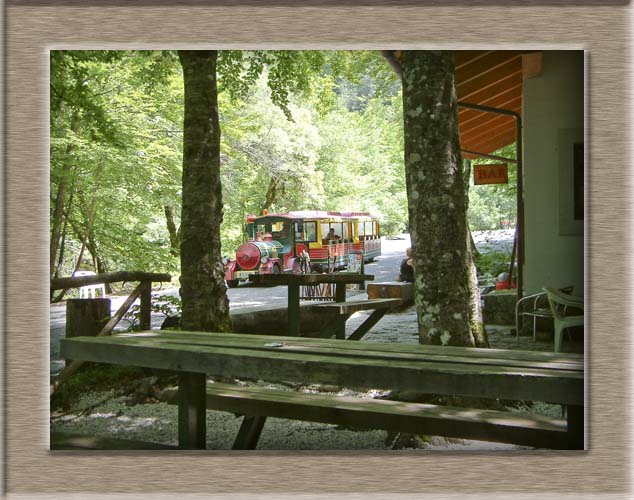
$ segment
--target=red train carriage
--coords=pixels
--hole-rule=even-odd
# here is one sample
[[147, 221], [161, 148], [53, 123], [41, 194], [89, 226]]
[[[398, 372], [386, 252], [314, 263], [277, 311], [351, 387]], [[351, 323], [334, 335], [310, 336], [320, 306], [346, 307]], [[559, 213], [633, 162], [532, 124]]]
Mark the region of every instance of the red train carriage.
[[254, 274], [261, 274], [310, 271], [315, 272], [330, 272], [347, 267], [351, 255], [361, 255], [365, 263], [382, 254], [379, 221], [368, 213], [354, 212], [304, 211], [285, 213], [247, 217], [246, 230], [248, 241], [238, 248], [235, 259], [225, 259], [225, 279], [229, 287], [234, 287]]

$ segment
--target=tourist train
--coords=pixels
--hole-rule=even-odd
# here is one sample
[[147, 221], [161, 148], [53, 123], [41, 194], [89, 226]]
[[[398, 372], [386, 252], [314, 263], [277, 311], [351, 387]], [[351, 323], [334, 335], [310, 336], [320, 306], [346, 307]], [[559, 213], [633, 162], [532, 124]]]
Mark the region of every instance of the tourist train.
[[368, 213], [359, 212], [309, 211], [296, 211], [285, 213], [269, 214], [265, 212], [262, 216], [247, 215], [245, 228], [247, 241], [238, 248], [235, 259], [224, 258], [225, 279], [228, 286], [233, 287], [257, 274], [273, 274], [285, 272], [332, 272], [346, 268], [356, 267], [361, 262], [371, 261], [381, 254], [380, 222]]

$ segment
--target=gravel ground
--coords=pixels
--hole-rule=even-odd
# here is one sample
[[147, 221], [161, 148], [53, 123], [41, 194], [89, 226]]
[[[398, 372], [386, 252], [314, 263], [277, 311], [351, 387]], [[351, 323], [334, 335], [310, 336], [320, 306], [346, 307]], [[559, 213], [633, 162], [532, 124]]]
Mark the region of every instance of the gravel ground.
[[[72, 411], [63, 415], [53, 415], [51, 419], [51, 431], [102, 437], [110, 437], [153, 442], [169, 445], [177, 445], [177, 406], [164, 403], [151, 403], [128, 406], [125, 397], [114, 397], [113, 393], [90, 393], [83, 396], [74, 406]], [[361, 431], [342, 428], [332, 425], [273, 418], [268, 418], [258, 444], [258, 450], [390, 450], [394, 442], [399, 442], [398, 449], [442, 450], [497, 450], [522, 449], [523, 447], [477, 441], [450, 439], [435, 437], [428, 442], [405, 440], [397, 441], [398, 436], [393, 436], [382, 430]], [[230, 450], [242, 419], [226, 412], [207, 411], [207, 450]], [[86, 414], [81, 413], [81, 408], [91, 408]]]

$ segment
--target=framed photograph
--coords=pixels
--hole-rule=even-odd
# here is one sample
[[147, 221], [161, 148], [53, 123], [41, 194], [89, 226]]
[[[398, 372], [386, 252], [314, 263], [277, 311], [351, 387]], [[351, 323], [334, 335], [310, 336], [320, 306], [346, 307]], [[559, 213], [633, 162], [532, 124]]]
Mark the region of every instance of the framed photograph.
[[[295, 5], [287, 2], [202, 2], [194, 0], [150, 2], [101, 1], [91, 4], [70, 0], [10, 0], [5, 4], [4, 153], [4, 318], [3, 422], [5, 429], [4, 491], [15, 496], [132, 494], [152, 497], [188, 494], [209, 498], [289, 498], [302, 494], [311, 499], [337, 496], [443, 498], [519, 494], [539, 498], [556, 498], [566, 492], [590, 498], [631, 494], [628, 473], [631, 457], [628, 414], [631, 356], [629, 310], [630, 239], [627, 233], [631, 202], [627, 187], [630, 183], [629, 76], [631, 43], [630, 6], [615, 2], [570, 6], [557, 2], [479, 2], [475, 5], [401, 1], [335, 2], [312, 0]], [[574, 283], [589, 305], [585, 310], [585, 451], [522, 450], [461, 452], [347, 451], [49, 451], [49, 346], [50, 132], [50, 51], [77, 50], [166, 50], [189, 49], [247, 50], [256, 49], [382, 50], [387, 51], [418, 50], [566, 52], [576, 54], [585, 73], [583, 121], [561, 125], [543, 149], [566, 168], [550, 174], [543, 165], [523, 164], [524, 172], [539, 169], [555, 184], [568, 183], [570, 189], [552, 188], [553, 239], [583, 241], [573, 259], [582, 272]], [[525, 61], [523, 79], [537, 78], [548, 68], [564, 67], [548, 55]], [[563, 101], [551, 95], [538, 111], [545, 122]], [[553, 277], [534, 274], [525, 281], [532, 287]], [[342, 224], [342, 240], [352, 240], [356, 233]], [[543, 89], [536, 79], [530, 89], [537, 97]], [[488, 146], [475, 139], [485, 132], [473, 132], [473, 145]], [[525, 246], [547, 244], [526, 239]], [[524, 128], [523, 134], [535, 134], [534, 129]], [[502, 177], [509, 179], [512, 165]]]

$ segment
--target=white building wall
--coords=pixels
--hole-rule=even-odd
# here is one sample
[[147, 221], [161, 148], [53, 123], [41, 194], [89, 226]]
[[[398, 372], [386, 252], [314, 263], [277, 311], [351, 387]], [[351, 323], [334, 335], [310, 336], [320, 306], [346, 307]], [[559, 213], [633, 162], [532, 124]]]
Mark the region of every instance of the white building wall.
[[574, 143], [583, 142], [584, 78], [584, 57], [582, 51], [543, 51], [541, 75], [524, 79], [523, 92], [523, 104], [525, 243], [524, 294], [539, 292], [543, 286], [560, 287], [574, 285], [574, 295], [583, 295], [584, 258], [583, 245], [583, 220], [574, 220], [573, 207], [573, 187], [572, 152]]

